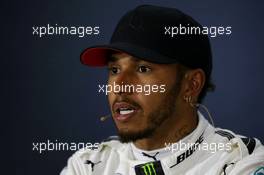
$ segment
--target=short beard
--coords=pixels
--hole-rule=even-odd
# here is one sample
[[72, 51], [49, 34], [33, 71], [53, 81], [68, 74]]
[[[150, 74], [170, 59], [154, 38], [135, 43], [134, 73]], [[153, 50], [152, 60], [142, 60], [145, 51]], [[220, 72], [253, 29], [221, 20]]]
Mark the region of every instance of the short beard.
[[162, 125], [165, 121], [175, 113], [176, 109], [175, 103], [180, 91], [180, 85], [181, 79], [179, 79], [173, 86], [167, 94], [160, 103], [159, 108], [156, 109], [149, 114], [148, 119], [148, 126], [144, 129], [140, 131], [134, 132], [126, 132], [118, 131], [119, 138], [122, 143], [134, 142], [141, 139], [144, 139], [152, 137], [158, 127]]

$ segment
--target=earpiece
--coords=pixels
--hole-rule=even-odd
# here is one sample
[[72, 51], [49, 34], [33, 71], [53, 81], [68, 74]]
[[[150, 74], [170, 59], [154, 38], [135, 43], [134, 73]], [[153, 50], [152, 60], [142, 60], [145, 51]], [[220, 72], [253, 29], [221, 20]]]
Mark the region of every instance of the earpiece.
[[107, 120], [107, 119], [111, 117], [111, 114], [103, 116], [100, 117], [100, 121], [103, 122]]

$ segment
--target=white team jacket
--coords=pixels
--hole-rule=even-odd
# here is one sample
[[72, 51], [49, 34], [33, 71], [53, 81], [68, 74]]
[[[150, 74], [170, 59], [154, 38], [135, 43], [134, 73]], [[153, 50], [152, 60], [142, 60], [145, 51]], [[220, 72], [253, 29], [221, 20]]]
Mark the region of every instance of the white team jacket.
[[[236, 135], [231, 131], [213, 127], [199, 112], [199, 122], [197, 127], [193, 132], [188, 140], [190, 146], [185, 149], [172, 150], [172, 146], [165, 149], [171, 149], [171, 154], [156, 161], [151, 161], [149, 162], [136, 160], [132, 153], [130, 144], [123, 144], [116, 140], [111, 140], [102, 142], [97, 150], [79, 150], [69, 158], [67, 167], [62, 170], [61, 175], [264, 175], [264, 146], [256, 138], [248, 138]], [[209, 149], [209, 146], [217, 144], [220, 145], [216, 150]], [[223, 145], [227, 145], [228, 146], [223, 148]], [[196, 143], [192, 145], [191, 143]]]

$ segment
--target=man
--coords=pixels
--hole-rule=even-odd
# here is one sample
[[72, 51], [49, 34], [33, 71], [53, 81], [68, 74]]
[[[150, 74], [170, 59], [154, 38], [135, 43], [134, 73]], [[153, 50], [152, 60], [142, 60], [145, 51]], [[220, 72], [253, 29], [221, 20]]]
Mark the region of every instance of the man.
[[[264, 174], [264, 148], [258, 139], [241, 137], [228, 130], [217, 128], [210, 124], [198, 110], [207, 91], [213, 88], [211, 81], [212, 61], [211, 51], [208, 36], [200, 33], [179, 34], [177, 26], [191, 27], [197, 31], [203, 27], [189, 16], [175, 9], [146, 5], [138, 7], [124, 15], [118, 24], [114, 32], [109, 45], [91, 47], [82, 52], [81, 59], [83, 64], [91, 66], [109, 66], [108, 85], [112, 90], [108, 96], [112, 116], [118, 131], [119, 139], [110, 139], [101, 143], [98, 150], [81, 150], [77, 152], [68, 160], [68, 164], [61, 174], [66, 175], [168, 175], [181, 174], [192, 175], [223, 175], [227, 174], [234, 175], [252, 174], [257, 175]], [[151, 93], [145, 94], [146, 88], [151, 89]], [[113, 90], [116, 85], [118, 90]]]

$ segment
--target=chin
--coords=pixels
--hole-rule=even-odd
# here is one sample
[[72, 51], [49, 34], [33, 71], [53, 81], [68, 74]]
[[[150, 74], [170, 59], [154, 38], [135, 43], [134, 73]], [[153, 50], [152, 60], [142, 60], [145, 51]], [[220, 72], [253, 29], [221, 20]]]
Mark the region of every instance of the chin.
[[141, 139], [145, 139], [151, 137], [153, 134], [155, 130], [155, 128], [147, 128], [143, 130], [133, 131], [132, 131], [127, 128], [123, 128], [118, 130], [118, 135], [120, 139], [121, 142], [124, 143], [134, 142]]

